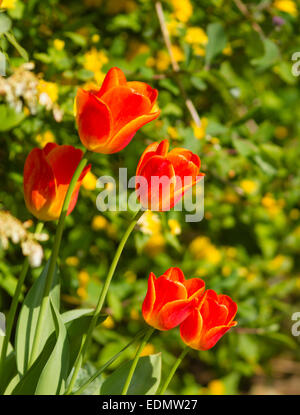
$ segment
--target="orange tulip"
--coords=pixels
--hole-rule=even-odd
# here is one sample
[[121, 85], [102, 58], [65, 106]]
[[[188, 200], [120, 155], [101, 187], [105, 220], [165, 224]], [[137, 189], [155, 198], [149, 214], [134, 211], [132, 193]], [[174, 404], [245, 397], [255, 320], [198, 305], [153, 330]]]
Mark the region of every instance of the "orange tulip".
[[197, 183], [205, 174], [199, 172], [201, 163], [200, 159], [197, 155], [186, 149], [182, 148], [175, 148], [168, 153], [169, 143], [167, 139], [159, 143], [153, 143], [148, 146], [142, 155], [138, 164], [136, 172], [136, 189], [139, 201], [144, 208], [159, 211], [163, 211], [170, 210], [181, 199], [185, 192]]
[[141, 82], [127, 82], [124, 73], [118, 68], [112, 68], [107, 74], [99, 91], [88, 91], [81, 89], [77, 90], [76, 103], [77, 110], [76, 117], [80, 139], [85, 147], [91, 151], [99, 153], [109, 154], [118, 152], [128, 145], [139, 128], [158, 117], [161, 111], [153, 112], [153, 107], [156, 101], [158, 93], [157, 89], [152, 89], [148, 84]]
[[233, 320], [237, 311], [237, 304], [229, 297], [225, 295], [217, 295], [215, 291], [208, 289], [200, 300], [198, 304], [180, 326], [180, 332], [182, 340], [190, 347], [197, 350], [207, 350], [213, 347], [218, 341], [230, 328], [235, 326], [237, 322]]
[[[58, 219], [60, 215], [67, 190], [73, 175], [83, 155], [82, 151], [69, 145], [58, 145], [54, 143], [48, 143], [43, 149], [35, 148], [29, 154], [26, 160], [24, 168], [24, 196], [26, 205], [29, 211], [39, 219], [45, 221]], [[72, 212], [76, 204], [81, 183], [86, 174], [90, 169], [90, 164], [82, 172], [74, 190], [68, 210], [68, 214]]]
[[148, 290], [142, 306], [142, 310], [143, 316], [146, 322], [153, 327], [159, 330], [168, 330], [178, 325], [184, 321], [195, 306], [197, 299], [201, 297], [205, 287], [204, 281], [198, 278], [193, 278], [186, 281], [182, 271], [178, 268], [169, 268], [163, 275], [156, 279], [155, 275], [151, 271], [148, 281]]

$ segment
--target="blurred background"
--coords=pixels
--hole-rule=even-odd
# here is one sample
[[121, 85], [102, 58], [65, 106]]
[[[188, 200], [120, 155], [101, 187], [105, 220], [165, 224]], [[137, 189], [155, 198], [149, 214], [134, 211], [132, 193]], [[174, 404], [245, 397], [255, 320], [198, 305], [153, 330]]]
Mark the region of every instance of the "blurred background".
[[[108, 69], [116, 65], [125, 72], [127, 79], [144, 81], [159, 90], [158, 105], [162, 112], [160, 118], [142, 128], [124, 151], [113, 155], [92, 154], [92, 174], [85, 179], [76, 208], [67, 220], [60, 257], [62, 288], [62, 310], [94, 306], [117, 245], [130, 220], [128, 212], [98, 212], [96, 208], [96, 181], [99, 176], [110, 175], [117, 178], [119, 167], [128, 167], [128, 178], [134, 175], [138, 159], [148, 143], [168, 138], [172, 147], [185, 147], [200, 155], [205, 176], [205, 218], [199, 223], [184, 223], [185, 212], [147, 213], [127, 244], [109, 293], [106, 311], [110, 316], [95, 332], [86, 372], [91, 373], [122, 348], [144, 325], [141, 310], [150, 270], [158, 276], [171, 266], [180, 266], [187, 277], [202, 277], [207, 287], [229, 295], [238, 303], [237, 326], [208, 352], [190, 351], [171, 383], [168, 393], [188, 394], [300, 394], [300, 338], [292, 335], [293, 313], [300, 312], [300, 175], [300, 106], [299, 73], [291, 55], [300, 50], [299, 2], [288, 0], [263, 1], [189, 0], [166, 0], [162, 2], [163, 22], [158, 19], [156, 2], [149, 0], [43, 0], [3, 0], [0, 18], [0, 57], [6, 64], [6, 76], [0, 77], [0, 178], [0, 311], [8, 310], [25, 254], [29, 255], [31, 267], [24, 289], [24, 294], [40, 274], [41, 266], [50, 255], [55, 223], [46, 223], [41, 235], [33, 235], [36, 221], [26, 209], [23, 198], [22, 175], [25, 158], [33, 147], [42, 147], [49, 141], [81, 147], [75, 126], [73, 108], [77, 87], [95, 88], [101, 84]], [[156, 333], [143, 351], [144, 355], [162, 352], [164, 377], [183, 348], [178, 329], [168, 332]], [[136, 347], [131, 347], [111, 368], [132, 357]], [[161, 30], [162, 23], [169, 34], [171, 47], [167, 48]], [[186, 105], [187, 98], [195, 105], [191, 113]], [[97, 393], [97, 382], [87, 393]], [[201, 126], [197, 125], [196, 111], [200, 116]]]

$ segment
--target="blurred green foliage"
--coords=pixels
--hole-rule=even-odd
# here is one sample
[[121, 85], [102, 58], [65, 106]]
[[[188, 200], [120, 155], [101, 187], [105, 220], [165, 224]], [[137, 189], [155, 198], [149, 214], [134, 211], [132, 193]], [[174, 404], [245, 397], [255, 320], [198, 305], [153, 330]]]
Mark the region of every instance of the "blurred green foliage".
[[[162, 111], [161, 117], [140, 130], [126, 149], [115, 155], [92, 154], [92, 172], [82, 189], [75, 211], [68, 217], [60, 257], [63, 309], [94, 306], [117, 244], [126, 228], [130, 215], [125, 212], [97, 212], [95, 178], [104, 175], [118, 176], [119, 167], [128, 167], [128, 177], [134, 175], [137, 161], [148, 143], [168, 138], [172, 146], [186, 147], [200, 155], [205, 179], [205, 217], [200, 223], [184, 223], [184, 212], [149, 214], [130, 240], [122, 257], [109, 293], [106, 311], [112, 316], [96, 330], [89, 357], [93, 366], [99, 367], [122, 348], [143, 325], [141, 309], [150, 270], [159, 276], [170, 266], [180, 266], [187, 277], [198, 276], [204, 279], [207, 287], [229, 295], [238, 303], [237, 326], [210, 351], [198, 353], [193, 350], [186, 358], [170, 386], [170, 393], [251, 393], [256, 376], [274, 377], [272, 359], [279, 357], [297, 361], [300, 357], [299, 341], [291, 335], [291, 313], [299, 311], [300, 277], [299, 263], [300, 241], [300, 149], [298, 136], [300, 132], [299, 79], [292, 74], [292, 54], [300, 49], [300, 37], [296, 1], [246, 1], [246, 15], [235, 5], [242, 3], [219, 0], [167, 0], [163, 2], [166, 22], [171, 38], [174, 56], [180, 66], [180, 72], [174, 75], [152, 0], [99, 0], [67, 1], [5, 0], [7, 7], [0, 17], [9, 33], [0, 33], [0, 49], [7, 58], [7, 76], [0, 79], [1, 186], [0, 191], [1, 209], [8, 210], [22, 222], [32, 218], [25, 207], [22, 190], [22, 172], [25, 159], [31, 149], [53, 140], [60, 144], [81, 145], [75, 128], [73, 104], [78, 86], [92, 87], [101, 83], [107, 70], [113, 66], [121, 67], [128, 79], [145, 81], [159, 90], [158, 104]], [[19, 245], [11, 243], [8, 248], [0, 250], [0, 310], [7, 310], [23, 259]], [[164, 377], [183, 347], [178, 329], [154, 335], [144, 353], [162, 352]], [[186, 107], [181, 87], [195, 105], [202, 121], [201, 128], [195, 125]], [[50, 253], [56, 223], [46, 223], [45, 228], [51, 238], [43, 244], [46, 259]], [[40, 272], [40, 268], [33, 268], [25, 284], [27, 290]], [[134, 346], [112, 365], [111, 370], [133, 355]], [[26, 52], [35, 68], [28, 66]]]

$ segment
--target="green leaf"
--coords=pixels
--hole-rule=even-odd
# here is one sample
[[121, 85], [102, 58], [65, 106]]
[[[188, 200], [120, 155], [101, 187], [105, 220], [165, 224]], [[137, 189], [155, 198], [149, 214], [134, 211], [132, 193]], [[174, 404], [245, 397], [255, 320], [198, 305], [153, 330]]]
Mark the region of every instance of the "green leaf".
[[28, 54], [26, 50], [18, 43], [15, 37], [12, 32], [6, 32], [5, 35], [9, 42], [13, 45], [20, 55], [22, 57], [27, 61], [29, 60]]
[[225, 47], [227, 43], [227, 37], [223, 28], [221, 24], [219, 23], [213, 23], [209, 24], [207, 29], [208, 41], [206, 48], [206, 52], [205, 61], [206, 65], [210, 65], [213, 60]]
[[258, 151], [257, 147], [251, 142], [250, 141], [245, 139], [233, 138], [233, 145], [238, 152], [239, 153], [245, 157], [252, 155]]
[[[17, 370], [15, 353], [11, 344], [9, 343], [8, 345], [6, 357], [3, 368], [2, 369], [0, 380], [0, 395], [3, 395], [10, 387], [15, 378], [19, 379], [18, 371]], [[1, 354], [4, 337], [0, 335], [0, 356]]]
[[263, 70], [264, 70], [275, 64], [278, 59], [280, 55], [279, 49], [275, 43], [269, 39], [265, 38], [266, 39], [263, 39], [264, 50], [264, 54], [262, 57], [253, 59], [251, 60], [251, 64], [258, 67], [258, 69]]
[[70, 39], [77, 45], [83, 47], [85, 46], [87, 42], [84, 36], [81, 35], [77, 33], [71, 32], [65, 32], [64, 35]]
[[65, 326], [57, 308], [50, 298], [50, 304], [52, 316], [55, 325], [56, 343], [50, 356], [40, 375], [35, 393], [37, 395], [52, 395], [63, 394], [65, 390], [65, 387], [68, 374], [69, 364], [69, 343]]
[[[161, 353], [140, 357], [128, 391], [128, 395], [144, 395], [155, 394], [160, 383], [161, 375]], [[102, 385], [100, 393], [102, 395], [116, 395], [121, 394], [122, 390], [132, 364], [132, 360], [123, 364], [106, 379]]]
[[0, 104], [0, 117], [1, 121], [0, 126], [0, 131], [7, 131], [15, 127], [25, 118], [25, 114], [23, 112], [17, 113], [14, 109], [14, 108], [6, 106], [7, 105], [2, 104], [1, 106]]
[[[67, 330], [67, 334], [70, 345], [69, 370], [69, 374], [73, 366], [81, 346], [82, 337], [90, 323], [93, 315], [94, 309], [79, 309], [77, 310], [73, 310], [63, 313], [61, 317], [65, 325]], [[103, 322], [107, 317], [106, 315], [100, 315], [98, 318], [97, 325]]]
[[[49, 260], [40, 276], [33, 285], [26, 296], [18, 319], [16, 333], [16, 346], [17, 366], [20, 373], [22, 374], [26, 371], [29, 361], [30, 356], [40, 308], [49, 264]], [[48, 338], [55, 330], [50, 304], [48, 303], [39, 347], [39, 353], [43, 349]], [[50, 295], [54, 304], [58, 309], [59, 305], [60, 288], [58, 281], [58, 271], [56, 267], [52, 288]]]
[[10, 18], [6, 15], [2, 13], [0, 15], [0, 34], [1, 36], [4, 32], [5, 33], [11, 29], [11, 27], [12, 23]]

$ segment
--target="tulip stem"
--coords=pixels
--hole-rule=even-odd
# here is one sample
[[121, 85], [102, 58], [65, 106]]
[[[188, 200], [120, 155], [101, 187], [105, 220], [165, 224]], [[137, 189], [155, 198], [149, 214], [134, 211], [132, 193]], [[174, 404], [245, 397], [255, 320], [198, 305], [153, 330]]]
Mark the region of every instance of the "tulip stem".
[[98, 318], [104, 304], [108, 290], [116, 268], [125, 245], [128, 239], [136, 224], [143, 214], [144, 212], [143, 210], [139, 210], [133, 218], [121, 240], [116, 252], [105, 281], [97, 304], [91, 321], [87, 333], [83, 337], [82, 342], [82, 346], [75, 363], [74, 368], [73, 374], [68, 387], [66, 394], [70, 394], [74, 386], [79, 370], [81, 367], [92, 336], [93, 331], [96, 326]]
[[82, 158], [77, 167], [70, 182], [64, 201], [62, 209], [60, 215], [56, 232], [50, 261], [46, 278], [44, 290], [39, 314], [34, 338], [32, 348], [29, 366], [30, 368], [38, 356], [40, 341], [41, 333], [45, 316], [46, 311], [49, 303], [49, 296], [53, 281], [54, 273], [61, 242], [64, 226], [65, 220], [74, 189], [81, 174], [88, 161], [85, 153]]
[[[13, 327], [15, 320], [16, 313], [22, 289], [29, 267], [29, 261], [28, 256], [26, 256], [21, 271], [13, 297], [9, 312], [7, 317], [6, 324], [6, 331], [1, 353], [0, 364], [0, 371], [1, 373], [6, 358], [8, 346], [10, 339]], [[43, 227], [43, 223], [39, 222], [36, 227], [35, 234], [40, 233]]]
[[186, 346], [181, 353], [175, 362], [167, 378], [164, 383], [160, 389], [158, 393], [158, 395], [163, 395], [165, 392], [175, 373], [177, 369], [188, 352], [190, 347]]
[[138, 347], [133, 361], [129, 372], [122, 391], [122, 395], [127, 395], [127, 393], [135, 371], [137, 365], [141, 354], [145, 346], [153, 333], [155, 329], [151, 327], [147, 330], [147, 331], [144, 337], [144, 338]]

